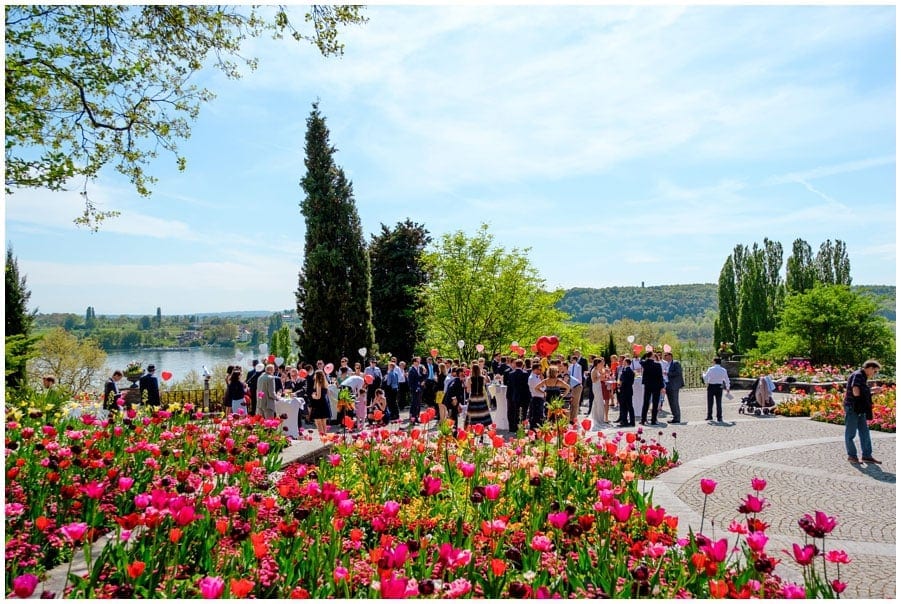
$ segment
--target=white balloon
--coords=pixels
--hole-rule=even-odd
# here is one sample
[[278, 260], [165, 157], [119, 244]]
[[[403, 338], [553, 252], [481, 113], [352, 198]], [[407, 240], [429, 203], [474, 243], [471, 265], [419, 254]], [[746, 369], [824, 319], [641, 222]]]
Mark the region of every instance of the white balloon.
[[458, 348], [462, 349], [465, 345], [464, 339], [463, 341], [462, 339], [457, 342], [457, 344]]
[[242, 360], [244, 356], [244, 353], [242, 352], [243, 351], [237, 350], [235, 354], [235, 359], [238, 361]]
[[631, 335], [627, 337], [627, 342], [631, 344], [632, 343], [635, 341], [635, 336], [633, 335]]
[[269, 348], [267, 343], [263, 343], [259, 345], [259, 347], [260, 353], [264, 355], [268, 353], [269, 349]]
[[365, 357], [365, 356], [367, 352], [367, 348], [365, 347], [363, 347], [359, 349], [358, 352], [360, 355], [360, 356]]
[[279, 366], [283, 364], [284, 362], [284, 358], [282, 357], [276, 357], [275, 362], [276, 366]]

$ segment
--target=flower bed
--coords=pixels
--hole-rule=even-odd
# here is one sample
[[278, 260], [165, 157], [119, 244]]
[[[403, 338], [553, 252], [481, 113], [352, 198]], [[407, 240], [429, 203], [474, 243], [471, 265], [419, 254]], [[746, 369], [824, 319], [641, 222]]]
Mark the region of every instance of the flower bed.
[[[833, 390], [829, 391], [820, 390], [809, 394], [795, 393], [788, 399], [778, 404], [775, 409], [776, 415], [793, 416], [808, 416], [815, 420], [844, 426], [845, 420], [843, 404], [844, 396], [844, 391]], [[890, 432], [896, 432], [896, 386], [886, 386], [882, 392], [873, 396], [873, 419], [868, 421], [868, 425], [871, 430]]]
[[[53, 426], [36, 417], [6, 422], [6, 583], [17, 596], [31, 595], [44, 569], [70, 559], [74, 547], [86, 551], [88, 573], [71, 578], [66, 597], [480, 597], [764, 597], [829, 596], [844, 589], [841, 583], [829, 585], [810, 562], [841, 560], [842, 551], [820, 555], [815, 544], [796, 545], [788, 555], [804, 567], [805, 586], [784, 583], [774, 572], [777, 562], [765, 549], [767, 525], [758, 515], [766, 505], [760, 479], [738, 509], [743, 518], [733, 523], [734, 545], [702, 535], [677, 536], [679, 519], [654, 503], [643, 482], [678, 463], [678, 455], [641, 430], [605, 436], [558, 423], [507, 441], [481, 426], [454, 434], [449, 424], [406, 432], [376, 429], [353, 435], [334, 435], [335, 451], [315, 465], [296, 464], [280, 469], [278, 420], [230, 417], [200, 422], [191, 411], [127, 417], [116, 414], [103, 423], [88, 416]], [[90, 559], [90, 542], [105, 531], [114, 536], [95, 559]], [[835, 521], [819, 511], [808, 523], [825, 536]], [[716, 483], [705, 481], [700, 487], [710, 495]], [[419, 419], [424, 426], [433, 419], [427, 412]]]
[[807, 360], [794, 360], [784, 363], [778, 363], [767, 360], [758, 360], [751, 363], [745, 363], [741, 370], [741, 375], [754, 379], [762, 375], [770, 375], [776, 381], [792, 378], [798, 382], [819, 383], [845, 382], [855, 368], [850, 366], [812, 365]]

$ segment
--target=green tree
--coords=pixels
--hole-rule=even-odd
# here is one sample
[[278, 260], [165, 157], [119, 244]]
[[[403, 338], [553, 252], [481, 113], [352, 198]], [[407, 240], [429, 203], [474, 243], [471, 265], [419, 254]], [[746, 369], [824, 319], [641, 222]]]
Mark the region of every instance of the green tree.
[[858, 365], [868, 358], [879, 358], [891, 365], [895, 355], [894, 335], [887, 320], [878, 315], [878, 305], [868, 296], [851, 291], [850, 286], [817, 284], [814, 288], [803, 293], [790, 295], [786, 301], [779, 326], [776, 330], [760, 334], [758, 354], [780, 359], [793, 355], [808, 356], [813, 364]]
[[815, 263], [818, 282], [828, 285], [851, 285], [850, 266], [850, 261], [848, 257], [845, 243], [837, 239], [834, 244], [828, 239], [821, 244]]
[[290, 337], [290, 328], [286, 325], [285, 324], [271, 335], [269, 342], [269, 354], [280, 357], [286, 361], [291, 355], [292, 351]]
[[765, 257], [764, 251], [755, 243], [752, 250], [744, 256], [742, 275], [738, 296], [738, 326], [736, 343], [738, 351], [746, 351], [756, 347], [756, 333], [767, 330], [770, 322], [769, 317]]
[[[337, 26], [365, 22], [359, 6], [313, 6], [305, 16], [313, 31], [304, 34], [293, 26], [285, 9], [213, 5], [10, 5], [6, 6], [6, 163], [6, 193], [21, 187], [63, 189], [73, 177], [94, 178], [107, 163], [127, 177], [141, 195], [149, 195], [154, 178], [144, 170], [161, 149], [175, 154], [179, 169], [185, 168], [185, 158], [178, 155], [177, 140], [189, 138], [189, 123], [198, 116], [200, 105], [215, 97], [211, 91], [191, 83], [198, 71], [210, 64], [230, 78], [240, 78], [239, 62], [253, 70], [258, 61], [241, 55], [245, 40], [270, 33], [278, 39], [287, 33], [297, 40], [306, 40], [316, 45], [324, 56], [343, 53], [337, 37]], [[101, 221], [114, 213], [97, 210], [84, 191], [85, 211], [79, 221], [96, 229]]]
[[370, 295], [370, 266], [351, 184], [346, 178], [343, 170], [335, 164], [333, 156], [336, 150], [329, 142], [329, 130], [316, 102], [307, 121], [305, 153], [306, 174], [300, 183], [306, 195], [300, 205], [306, 224], [304, 265], [299, 274], [299, 285], [296, 293], [297, 312], [302, 324], [297, 329], [297, 342], [302, 354], [308, 359], [336, 359], [362, 347], [372, 349], [374, 339]]
[[11, 247], [7, 245], [5, 273], [5, 319], [6, 323], [5, 340], [5, 382], [7, 389], [15, 389], [24, 385], [26, 365], [31, 346], [35, 341], [30, 335], [33, 327], [36, 310], [29, 312], [27, 307], [31, 293], [27, 286], [27, 276], [20, 274], [17, 260]]
[[267, 338], [270, 338], [283, 327], [283, 319], [281, 313], [274, 313], [270, 315], [269, 320], [267, 334]]
[[456, 355], [458, 341], [463, 340], [464, 346], [460, 353], [463, 359], [475, 358], [477, 344], [484, 344], [486, 352], [508, 350], [511, 341], [517, 341], [526, 348], [541, 335], [552, 335], [560, 330], [567, 315], [553, 307], [562, 296], [562, 290], [548, 292], [544, 290], [544, 282], [528, 259], [528, 251], [515, 248], [509, 252], [494, 246], [488, 225], [483, 223], [475, 236], [469, 238], [461, 231], [443, 235], [436, 247], [424, 254], [431, 280], [426, 288], [427, 326], [427, 341], [446, 354]]
[[[157, 307], [156, 312], [156, 323], [158, 328], [161, 327], [162, 321], [161, 307]], [[93, 312], [93, 307], [92, 310]]]
[[783, 251], [781, 243], [764, 238], [763, 243], [763, 253], [765, 290], [766, 296], [766, 312], [764, 322], [766, 330], [771, 330], [775, 328], [784, 303], [785, 293], [785, 285], [781, 275], [783, 259]]
[[714, 322], [714, 347], [718, 346], [720, 342], [737, 342], [738, 336], [738, 293], [736, 287], [736, 277], [733, 256], [729, 255], [726, 260], [720, 272], [718, 287], [718, 317]]
[[793, 243], [792, 252], [786, 262], [786, 289], [788, 294], [803, 293], [814, 287], [817, 279], [817, 275], [813, 260], [812, 250], [810, 246], [805, 240], [798, 238]]
[[150, 317], [145, 315], [141, 317], [140, 322], [140, 329], [145, 331], [151, 329], [152, 325]]
[[81, 340], [61, 328], [55, 328], [44, 335], [36, 345], [34, 354], [28, 363], [29, 381], [35, 385], [40, 383], [41, 376], [49, 373], [55, 375], [60, 386], [72, 392], [82, 392], [90, 389], [94, 379], [103, 368], [106, 360], [106, 354], [93, 339]]
[[96, 316], [93, 307], [89, 306], [86, 310], [85, 317], [85, 329], [89, 330], [93, 329], [96, 325]]
[[371, 299], [375, 337], [379, 350], [389, 352], [401, 359], [411, 359], [418, 344], [423, 341], [425, 330], [423, 310], [423, 289], [429, 278], [423, 260], [424, 249], [433, 241], [424, 226], [407, 219], [390, 229], [382, 223], [380, 233], [372, 236], [369, 248], [369, 253], [372, 281]]

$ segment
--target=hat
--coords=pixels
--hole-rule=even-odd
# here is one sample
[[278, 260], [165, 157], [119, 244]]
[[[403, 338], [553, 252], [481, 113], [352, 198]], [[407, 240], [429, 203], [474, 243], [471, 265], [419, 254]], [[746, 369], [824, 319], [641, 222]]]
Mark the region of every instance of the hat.
[[147, 366], [147, 372], [151, 373], [155, 371], [155, 365], [153, 364], [151, 364]]

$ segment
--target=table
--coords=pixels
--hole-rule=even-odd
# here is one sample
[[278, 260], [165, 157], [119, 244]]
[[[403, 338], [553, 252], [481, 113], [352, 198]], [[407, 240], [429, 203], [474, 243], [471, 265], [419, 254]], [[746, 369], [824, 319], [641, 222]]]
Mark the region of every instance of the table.
[[274, 405], [276, 417], [287, 416], [282, 420], [281, 427], [282, 431], [290, 437], [297, 439], [299, 438], [298, 423], [299, 413], [306, 403], [296, 396], [291, 398], [279, 398], [275, 400]]
[[491, 383], [488, 387], [488, 392], [496, 402], [496, 409], [494, 412], [494, 423], [499, 430], [510, 430], [507, 415], [507, 385]]

